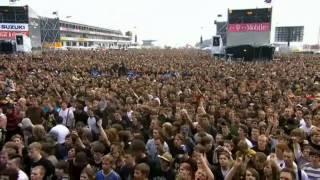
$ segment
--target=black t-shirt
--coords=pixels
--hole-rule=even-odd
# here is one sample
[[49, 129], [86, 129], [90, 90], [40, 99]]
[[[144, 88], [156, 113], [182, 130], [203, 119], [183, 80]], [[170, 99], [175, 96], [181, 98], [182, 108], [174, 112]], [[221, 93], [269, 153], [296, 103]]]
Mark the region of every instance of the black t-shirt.
[[284, 130], [286, 134], [290, 134], [290, 132], [294, 129], [299, 127], [299, 121], [295, 119], [292, 117], [287, 118], [282, 116], [282, 117], [279, 118], [279, 127], [280, 127]]
[[221, 170], [221, 167], [219, 166], [214, 166], [212, 169], [212, 171], [214, 175], [215, 179], [221, 180], [219, 179], [223, 180], [224, 179], [223, 174]]
[[48, 160], [42, 157], [39, 161], [35, 162], [31, 162], [31, 165], [29, 170], [29, 174], [31, 174], [31, 169], [37, 166], [42, 166], [44, 167], [46, 171], [45, 175], [45, 179], [51, 176], [55, 173], [55, 168], [52, 163]]
[[89, 160], [89, 163], [94, 170], [97, 171], [101, 170], [102, 168], [102, 162], [98, 163], [95, 162], [93, 158]]
[[170, 169], [167, 171], [166, 172], [161, 170], [162, 169], [157, 169], [156, 171], [152, 171], [150, 172], [151, 178], [151, 180], [174, 180], [175, 178], [175, 173], [173, 169]]
[[271, 152], [271, 151], [268, 145], [265, 149], [266, 150], [262, 150], [264, 151], [258, 149], [258, 146], [256, 146], [252, 148], [253, 150], [257, 152], [261, 152], [265, 154], [267, 157]]
[[75, 111], [74, 113], [74, 117], [76, 122], [80, 122], [79, 121], [84, 123], [87, 124], [87, 122], [88, 116], [86, 112], [82, 111]]
[[74, 160], [70, 160], [68, 161], [69, 165], [69, 168], [70, 180], [79, 180], [80, 178], [81, 173], [82, 171], [85, 167], [85, 165], [80, 166], [76, 166], [73, 161]]
[[125, 180], [129, 179], [133, 179], [134, 173], [134, 167], [130, 167], [125, 165], [126, 166], [121, 167], [118, 173], [120, 175], [121, 179]]

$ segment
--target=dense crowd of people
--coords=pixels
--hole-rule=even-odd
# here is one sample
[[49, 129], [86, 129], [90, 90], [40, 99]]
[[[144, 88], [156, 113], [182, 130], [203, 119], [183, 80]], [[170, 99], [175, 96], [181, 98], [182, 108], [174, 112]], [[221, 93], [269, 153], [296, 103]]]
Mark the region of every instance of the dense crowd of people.
[[241, 180], [320, 180], [320, 56], [280, 56], [278, 61], [262, 62], [227, 62], [215, 59], [203, 52], [190, 50], [137, 50], [135, 51], [109, 51], [103, 52], [77, 51], [46, 53], [39, 55], [0, 55], [0, 147], [0, 179], [19, 180], [148, 180]]

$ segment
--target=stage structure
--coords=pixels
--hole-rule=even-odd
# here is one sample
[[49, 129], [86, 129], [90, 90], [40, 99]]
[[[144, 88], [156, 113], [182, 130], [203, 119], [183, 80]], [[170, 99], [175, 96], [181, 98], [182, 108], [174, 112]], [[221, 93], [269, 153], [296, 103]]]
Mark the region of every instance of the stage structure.
[[215, 21], [216, 29], [216, 35], [220, 35], [222, 39], [223, 45], [224, 46], [226, 45], [227, 41], [227, 31], [228, 23], [225, 21]]
[[254, 9], [232, 10], [228, 10], [228, 19], [227, 38], [227, 42], [225, 50], [226, 54], [231, 56], [234, 58], [240, 58], [248, 61], [255, 60], [259, 60], [272, 59], [274, 50], [274, 48], [270, 46], [271, 24], [272, 16], [272, 8], [262, 8], [258, 9]]
[[41, 50], [41, 34], [40, 27], [39, 22], [40, 24], [39, 16], [28, 6], [0, 6], [0, 40], [2, 41], [11, 42], [12, 44], [16, 43], [17, 39], [17, 35], [23, 35], [28, 38], [30, 38], [31, 42], [32, 50]]

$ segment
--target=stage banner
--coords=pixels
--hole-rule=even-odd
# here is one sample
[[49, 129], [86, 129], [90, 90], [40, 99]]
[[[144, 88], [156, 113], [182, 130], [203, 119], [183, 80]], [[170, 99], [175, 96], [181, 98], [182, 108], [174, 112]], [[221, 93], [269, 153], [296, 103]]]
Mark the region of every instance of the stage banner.
[[229, 24], [228, 27], [228, 31], [231, 32], [263, 32], [270, 31], [271, 29], [271, 23], [245, 23], [243, 24]]

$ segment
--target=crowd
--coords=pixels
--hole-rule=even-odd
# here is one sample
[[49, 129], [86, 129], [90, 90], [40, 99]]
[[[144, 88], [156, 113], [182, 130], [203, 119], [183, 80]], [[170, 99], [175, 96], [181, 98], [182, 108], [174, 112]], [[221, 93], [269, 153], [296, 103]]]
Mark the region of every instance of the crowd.
[[277, 61], [265, 62], [227, 62], [215, 59], [203, 52], [188, 50], [139, 50], [135, 51], [109, 51], [103, 52], [77, 51], [46, 53], [39, 55], [0, 55], [0, 179], [19, 180], [148, 180], [296, 180], [320, 180], [320, 56], [280, 56]]

